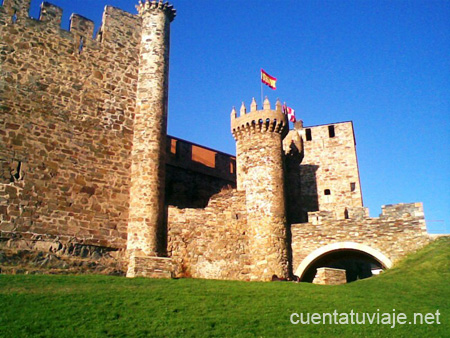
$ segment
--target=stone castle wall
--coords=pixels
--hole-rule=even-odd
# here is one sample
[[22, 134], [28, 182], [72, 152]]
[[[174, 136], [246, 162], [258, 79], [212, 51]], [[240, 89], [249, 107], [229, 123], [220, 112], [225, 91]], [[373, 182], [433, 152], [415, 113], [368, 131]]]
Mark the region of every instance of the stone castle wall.
[[[122, 249], [126, 246], [128, 217], [132, 143], [140, 33], [140, 18], [113, 7], [107, 7], [96, 40], [92, 39], [94, 28], [93, 21], [73, 14], [69, 32], [60, 28], [61, 9], [48, 3], [43, 6], [40, 21], [28, 17], [29, 1], [6, 1], [0, 11], [0, 71], [2, 78], [0, 85], [0, 237], [7, 239], [14, 237], [36, 240], [72, 242]], [[234, 157], [169, 136], [167, 142], [166, 190], [170, 190], [165, 203], [183, 207], [205, 207], [209, 198], [228, 185], [235, 186], [235, 161]], [[206, 154], [215, 160], [211, 165], [201, 158]], [[13, 24], [14, 10], [17, 17]]]
[[42, 4], [40, 21], [28, 17], [29, 1], [6, 0], [0, 10], [0, 71], [2, 80], [0, 84], [0, 166], [1, 231], [75, 237], [88, 244], [124, 248], [126, 240], [129, 202], [130, 158], [136, 90], [140, 20], [135, 16], [113, 7], [106, 7], [102, 26], [96, 40], [92, 39], [94, 26], [92, 21], [76, 15], [72, 16], [70, 31], [61, 30], [60, 25], [62, 9], [47, 3]]
[[254, 268], [251, 258], [251, 253], [248, 248], [247, 217], [245, 202], [245, 193], [231, 189], [225, 189], [213, 197], [206, 208], [200, 209], [168, 207], [168, 253], [172, 258], [177, 276], [182, 277], [221, 279], [250, 280], [252, 268]]

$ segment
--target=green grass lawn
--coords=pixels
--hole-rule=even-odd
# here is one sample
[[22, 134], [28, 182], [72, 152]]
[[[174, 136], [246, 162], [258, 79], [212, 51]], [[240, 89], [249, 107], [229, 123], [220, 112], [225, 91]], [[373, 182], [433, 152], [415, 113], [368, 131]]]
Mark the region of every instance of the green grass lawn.
[[[89, 336], [208, 336], [212, 337], [237, 336], [293, 337], [318, 335], [330, 337], [339, 336], [359, 336], [450, 337], [449, 313], [450, 289], [449, 282], [450, 238], [442, 238], [404, 260], [395, 267], [379, 276], [340, 286], [321, 286], [303, 283], [279, 282], [262, 283], [185, 279], [175, 280], [129, 279], [121, 277], [98, 276], [0, 275], [0, 333], [1, 337], [40, 336], [46, 337]], [[398, 324], [393, 328], [388, 325], [367, 324], [363, 325], [339, 324], [290, 324], [291, 313], [332, 313], [335, 309], [339, 313], [393, 313], [394, 308], [396, 313], [405, 312], [408, 321], [413, 318], [413, 313], [440, 313], [439, 324]]]

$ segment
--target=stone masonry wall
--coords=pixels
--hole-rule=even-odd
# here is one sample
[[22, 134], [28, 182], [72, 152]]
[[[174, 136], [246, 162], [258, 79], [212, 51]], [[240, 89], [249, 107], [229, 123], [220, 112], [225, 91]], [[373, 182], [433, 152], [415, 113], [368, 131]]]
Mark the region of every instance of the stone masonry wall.
[[323, 219], [317, 223], [292, 224], [291, 228], [292, 236], [293, 268], [294, 273], [303, 260], [315, 250], [330, 244], [346, 242], [359, 243], [370, 247], [382, 253], [394, 263], [407, 254], [420, 248], [429, 242], [429, 237], [426, 231], [426, 226], [424, 218], [423, 207], [421, 203], [384, 206], [383, 211], [379, 218], [342, 219], [342, 220]]
[[248, 216], [250, 247], [256, 268], [254, 272], [255, 279], [264, 279], [269, 280], [274, 273], [279, 277], [287, 278], [286, 223], [286, 216], [284, 198], [284, 181], [282, 155], [281, 134], [269, 133], [255, 133], [237, 141], [238, 146], [237, 160], [239, 161], [239, 156], [245, 156], [247, 165], [246, 180], [244, 184], [246, 195], [246, 204]]
[[175, 266], [175, 274], [179, 277], [192, 277], [197, 278], [220, 279], [250, 280], [251, 276], [252, 264], [248, 247], [247, 220], [247, 214], [245, 204], [245, 193], [234, 190], [226, 189], [213, 197], [205, 209], [179, 209], [175, 207], [169, 207], [168, 214], [168, 252]]
[[42, 6], [40, 21], [28, 17], [29, 0], [6, 0], [0, 10], [0, 125], [0, 227], [2, 234], [7, 233], [59, 236], [73, 238], [87, 244], [124, 248], [126, 243], [129, 199], [130, 162], [137, 73], [140, 31], [140, 20], [135, 16], [113, 7], [106, 7], [102, 26], [96, 40], [92, 39], [94, 26], [92, 21], [73, 14], [69, 32], [60, 28], [62, 10], [46, 2]]
[[300, 131], [303, 141], [303, 159], [300, 168], [302, 204], [305, 212], [322, 210], [334, 211], [339, 219], [345, 218], [345, 207], [362, 207], [362, 199], [353, 127], [351, 122], [338, 123], [304, 128]]

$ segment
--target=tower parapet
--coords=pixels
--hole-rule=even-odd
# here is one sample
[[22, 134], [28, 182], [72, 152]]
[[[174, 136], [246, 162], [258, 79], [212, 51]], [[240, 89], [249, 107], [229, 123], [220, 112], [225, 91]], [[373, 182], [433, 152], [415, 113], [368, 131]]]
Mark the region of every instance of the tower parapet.
[[[266, 97], [263, 110], [257, 110], [257, 105], [254, 97], [251, 104], [251, 110], [248, 114], [244, 103], [243, 102], [240, 111], [240, 116], [238, 117], [234, 107], [231, 116], [231, 131], [237, 143], [237, 152], [240, 152], [239, 148], [242, 143], [249, 144], [243, 140], [247, 139], [250, 141], [255, 139], [252, 135], [263, 133], [270, 133], [279, 134], [276, 139], [280, 138], [280, 142], [287, 135], [289, 127], [287, 116], [281, 112], [281, 104], [278, 99], [276, 106], [276, 110], [271, 110], [269, 101]], [[237, 186], [238, 190], [245, 190], [244, 186], [245, 176], [248, 171], [248, 157], [244, 156], [237, 160]]]
[[240, 114], [239, 118], [234, 107], [231, 115], [231, 131], [235, 139], [238, 140], [242, 135], [257, 132], [271, 132], [280, 133], [283, 138], [287, 135], [289, 127], [287, 117], [281, 110], [281, 102], [279, 105], [279, 100], [277, 101], [276, 110], [271, 110], [269, 99], [265, 98], [263, 106], [264, 110], [257, 110], [257, 106], [254, 97], [251, 104], [251, 110], [248, 114], [244, 103], [243, 102], [240, 110]]
[[157, 9], [163, 12], [168, 16], [169, 22], [173, 21], [176, 15], [176, 11], [171, 3], [165, 2], [163, 4], [162, 0], [157, 1], [155, 0], [145, 0], [143, 1], [139, 1], [139, 4], [135, 6], [140, 15], [142, 15], [146, 13], [150, 13], [151, 10], [153, 10]]
[[238, 118], [234, 107], [231, 116], [231, 131], [236, 140], [237, 170], [237, 186], [239, 191], [245, 191], [246, 200], [249, 247], [249, 253], [251, 257], [251, 278], [255, 280], [269, 280], [275, 274], [280, 277], [288, 277], [288, 264], [286, 238], [286, 221], [282, 140], [288, 132], [288, 123], [287, 116], [281, 112], [281, 103], [277, 102], [275, 110], [271, 110], [270, 103], [267, 97], [263, 104], [263, 110], [257, 110], [257, 105], [254, 98], [251, 105], [250, 113], [247, 114], [245, 104], [240, 107], [241, 114]]

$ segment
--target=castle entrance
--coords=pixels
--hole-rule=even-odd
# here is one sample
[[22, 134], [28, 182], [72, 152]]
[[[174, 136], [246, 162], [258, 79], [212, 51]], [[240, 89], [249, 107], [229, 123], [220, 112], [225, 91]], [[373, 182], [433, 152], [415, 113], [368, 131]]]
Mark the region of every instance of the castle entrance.
[[326, 267], [338, 269], [342, 269], [346, 271], [347, 282], [351, 282], [356, 280], [370, 277], [374, 274], [384, 269], [381, 263], [371, 256], [363, 252], [355, 250], [336, 250], [323, 255], [313, 262], [310, 265], [303, 274], [302, 281], [307, 282], [312, 282], [316, 274], [317, 268]]
[[356, 280], [370, 277], [392, 266], [392, 262], [384, 255], [378, 251], [368, 246], [362, 244], [349, 242], [331, 244], [318, 249], [309, 254], [301, 263], [295, 272], [302, 282], [313, 282], [317, 269], [325, 267], [337, 269], [342, 269], [346, 271], [347, 282], [351, 282]]

